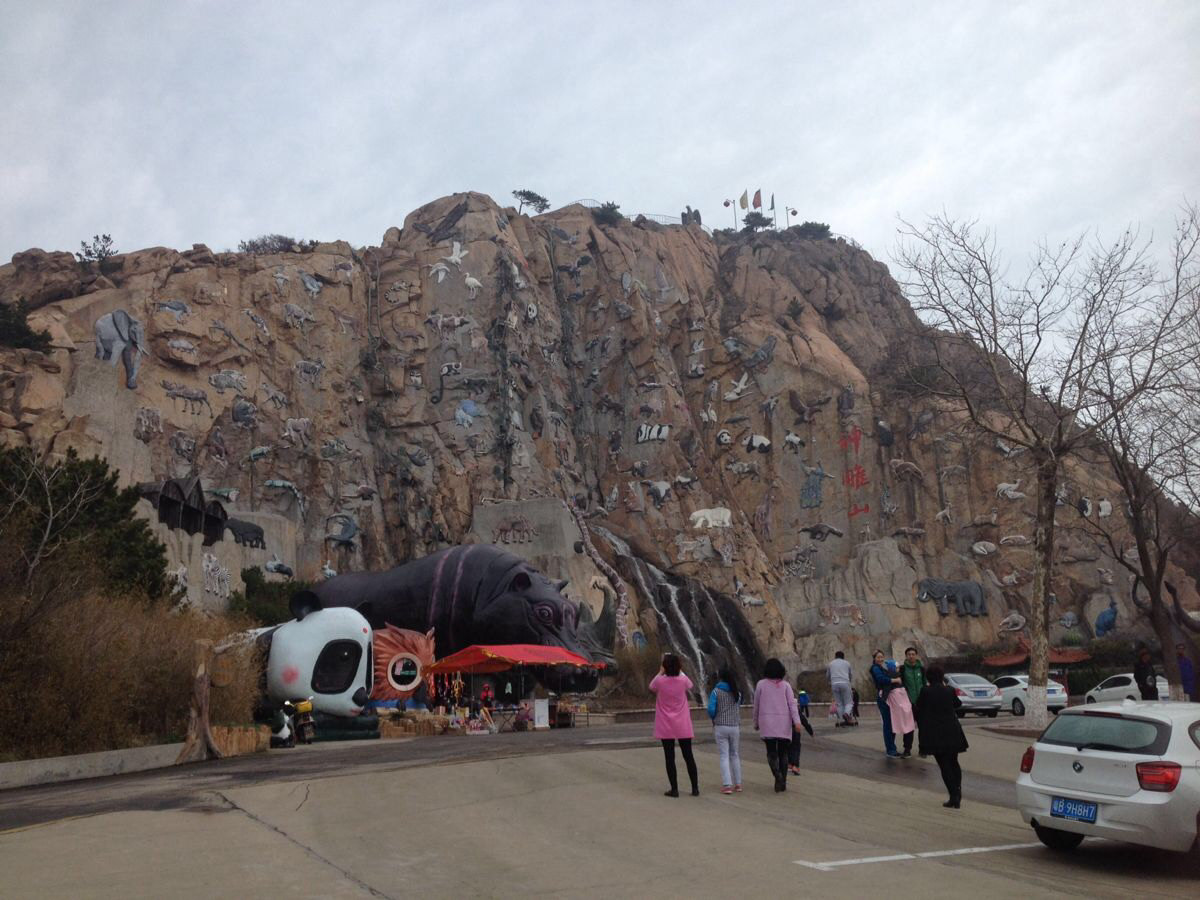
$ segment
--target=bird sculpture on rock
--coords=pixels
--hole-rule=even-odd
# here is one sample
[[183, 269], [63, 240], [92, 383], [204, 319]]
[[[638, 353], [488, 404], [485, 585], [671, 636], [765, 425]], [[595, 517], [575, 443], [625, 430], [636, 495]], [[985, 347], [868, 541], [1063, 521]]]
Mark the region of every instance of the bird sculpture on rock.
[[452, 264], [457, 268], [461, 268], [461, 264], [464, 257], [469, 254], [469, 250], [462, 249], [459, 241], [453, 241], [451, 254], [440, 259]]
[[468, 290], [468, 299], [475, 299], [477, 293], [483, 286], [479, 280], [469, 274], [465, 275], [464, 283]]

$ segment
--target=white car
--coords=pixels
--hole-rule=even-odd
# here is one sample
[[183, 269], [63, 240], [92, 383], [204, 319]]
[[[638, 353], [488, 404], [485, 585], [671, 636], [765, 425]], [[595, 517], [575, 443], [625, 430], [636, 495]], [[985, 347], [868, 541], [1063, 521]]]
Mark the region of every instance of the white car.
[[1023, 820], [1032, 825], [1040, 841], [1054, 850], [1072, 850], [1088, 835], [1177, 851], [1187, 851], [1197, 844], [1200, 821], [1200, 704], [1173, 702], [1133, 702], [1128, 700], [1068, 708], [1054, 719], [1034, 745], [1025, 750], [1016, 784], [1018, 807]]
[[[1028, 702], [1028, 686], [1029, 676], [1025, 674], [1000, 676], [993, 683], [999, 691], [1001, 699], [1001, 708], [1010, 710], [1014, 716], [1023, 716]], [[1066, 707], [1068, 699], [1066, 689], [1059, 683], [1049, 679], [1047, 686], [1047, 708], [1056, 713]]]
[[[1085, 694], [1085, 703], [1097, 703], [1107, 701], [1118, 701], [1126, 699], [1135, 700], [1140, 700], [1140, 693], [1132, 673], [1125, 673], [1109, 677]], [[1160, 699], [1165, 700], [1169, 697], [1169, 685], [1165, 678], [1160, 675], [1157, 679], [1157, 685]]]
[[967, 673], [949, 673], [945, 675], [945, 682], [953, 688], [961, 705], [956, 711], [960, 719], [970, 712], [995, 718], [1001, 707], [1001, 701], [997, 688], [981, 676]]

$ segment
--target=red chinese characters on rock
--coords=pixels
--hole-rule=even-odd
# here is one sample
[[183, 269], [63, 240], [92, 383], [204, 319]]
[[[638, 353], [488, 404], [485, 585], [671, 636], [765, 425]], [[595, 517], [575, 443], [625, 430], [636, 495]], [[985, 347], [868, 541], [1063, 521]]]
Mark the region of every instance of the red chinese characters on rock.
[[870, 512], [869, 504], [857, 505], [859, 504], [852, 504], [849, 513], [849, 517], [853, 518], [861, 514]]
[[861, 447], [862, 432], [859, 426], [855, 425], [839, 439], [839, 445], [841, 449], [846, 450], [852, 446], [856, 455], [860, 453]]
[[843, 480], [844, 484], [853, 489], [859, 489], [869, 484], [869, 480], [866, 472], [861, 464], [856, 464], [853, 468], [849, 469], [844, 473]]

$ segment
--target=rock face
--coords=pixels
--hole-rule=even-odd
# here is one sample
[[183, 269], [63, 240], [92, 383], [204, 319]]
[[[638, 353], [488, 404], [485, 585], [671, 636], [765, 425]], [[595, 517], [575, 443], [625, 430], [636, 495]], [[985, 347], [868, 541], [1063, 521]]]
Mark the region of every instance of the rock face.
[[[265, 547], [226, 536], [213, 547], [158, 524], [194, 602], [220, 603], [243, 566], [275, 560], [301, 577], [388, 567], [463, 541], [495, 542], [531, 560], [597, 616], [607, 602], [617, 608], [619, 640], [672, 645], [706, 676], [729, 654], [749, 674], [770, 654], [804, 668], [821, 667], [838, 647], [861, 665], [875, 646], [895, 654], [911, 642], [933, 657], [967, 645], [993, 645], [1010, 611], [1027, 614], [1033, 505], [1023, 461], [973, 436], [933, 398], [900, 394], [890, 350], [917, 321], [885, 267], [845, 240], [805, 241], [787, 233], [715, 240], [700, 227], [637, 222], [602, 228], [578, 205], [531, 219], [471, 192], [438, 200], [414, 212], [375, 249], [327, 242], [306, 253], [255, 256], [157, 248], [107, 259], [102, 272], [31, 250], [0, 269], [0, 302], [26, 298], [54, 339], [50, 355], [5, 350], [0, 357], [0, 441], [105, 455], [129, 484], [199, 475], [206, 499], [218, 499], [230, 517], [264, 527]], [[1071, 520], [1117, 499], [1116, 489], [1091, 472], [1071, 472], [1058, 593], [1058, 637], [1090, 638], [1098, 611], [1116, 607], [1116, 633], [1135, 627], [1127, 579], [1089, 543], [1070, 535]], [[963, 616], [918, 597], [918, 582], [930, 577], [979, 585], [984, 608]], [[97, 356], [98, 322], [137, 324], [144, 352], [133, 342]]]

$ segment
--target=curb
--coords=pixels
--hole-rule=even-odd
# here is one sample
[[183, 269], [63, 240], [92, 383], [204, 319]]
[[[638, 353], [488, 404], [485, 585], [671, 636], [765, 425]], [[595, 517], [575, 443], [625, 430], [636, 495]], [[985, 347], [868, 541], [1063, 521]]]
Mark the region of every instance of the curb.
[[73, 781], [173, 766], [185, 746], [182, 742], [152, 746], [99, 752], [84, 754], [0, 763], [0, 791], [51, 783]]

